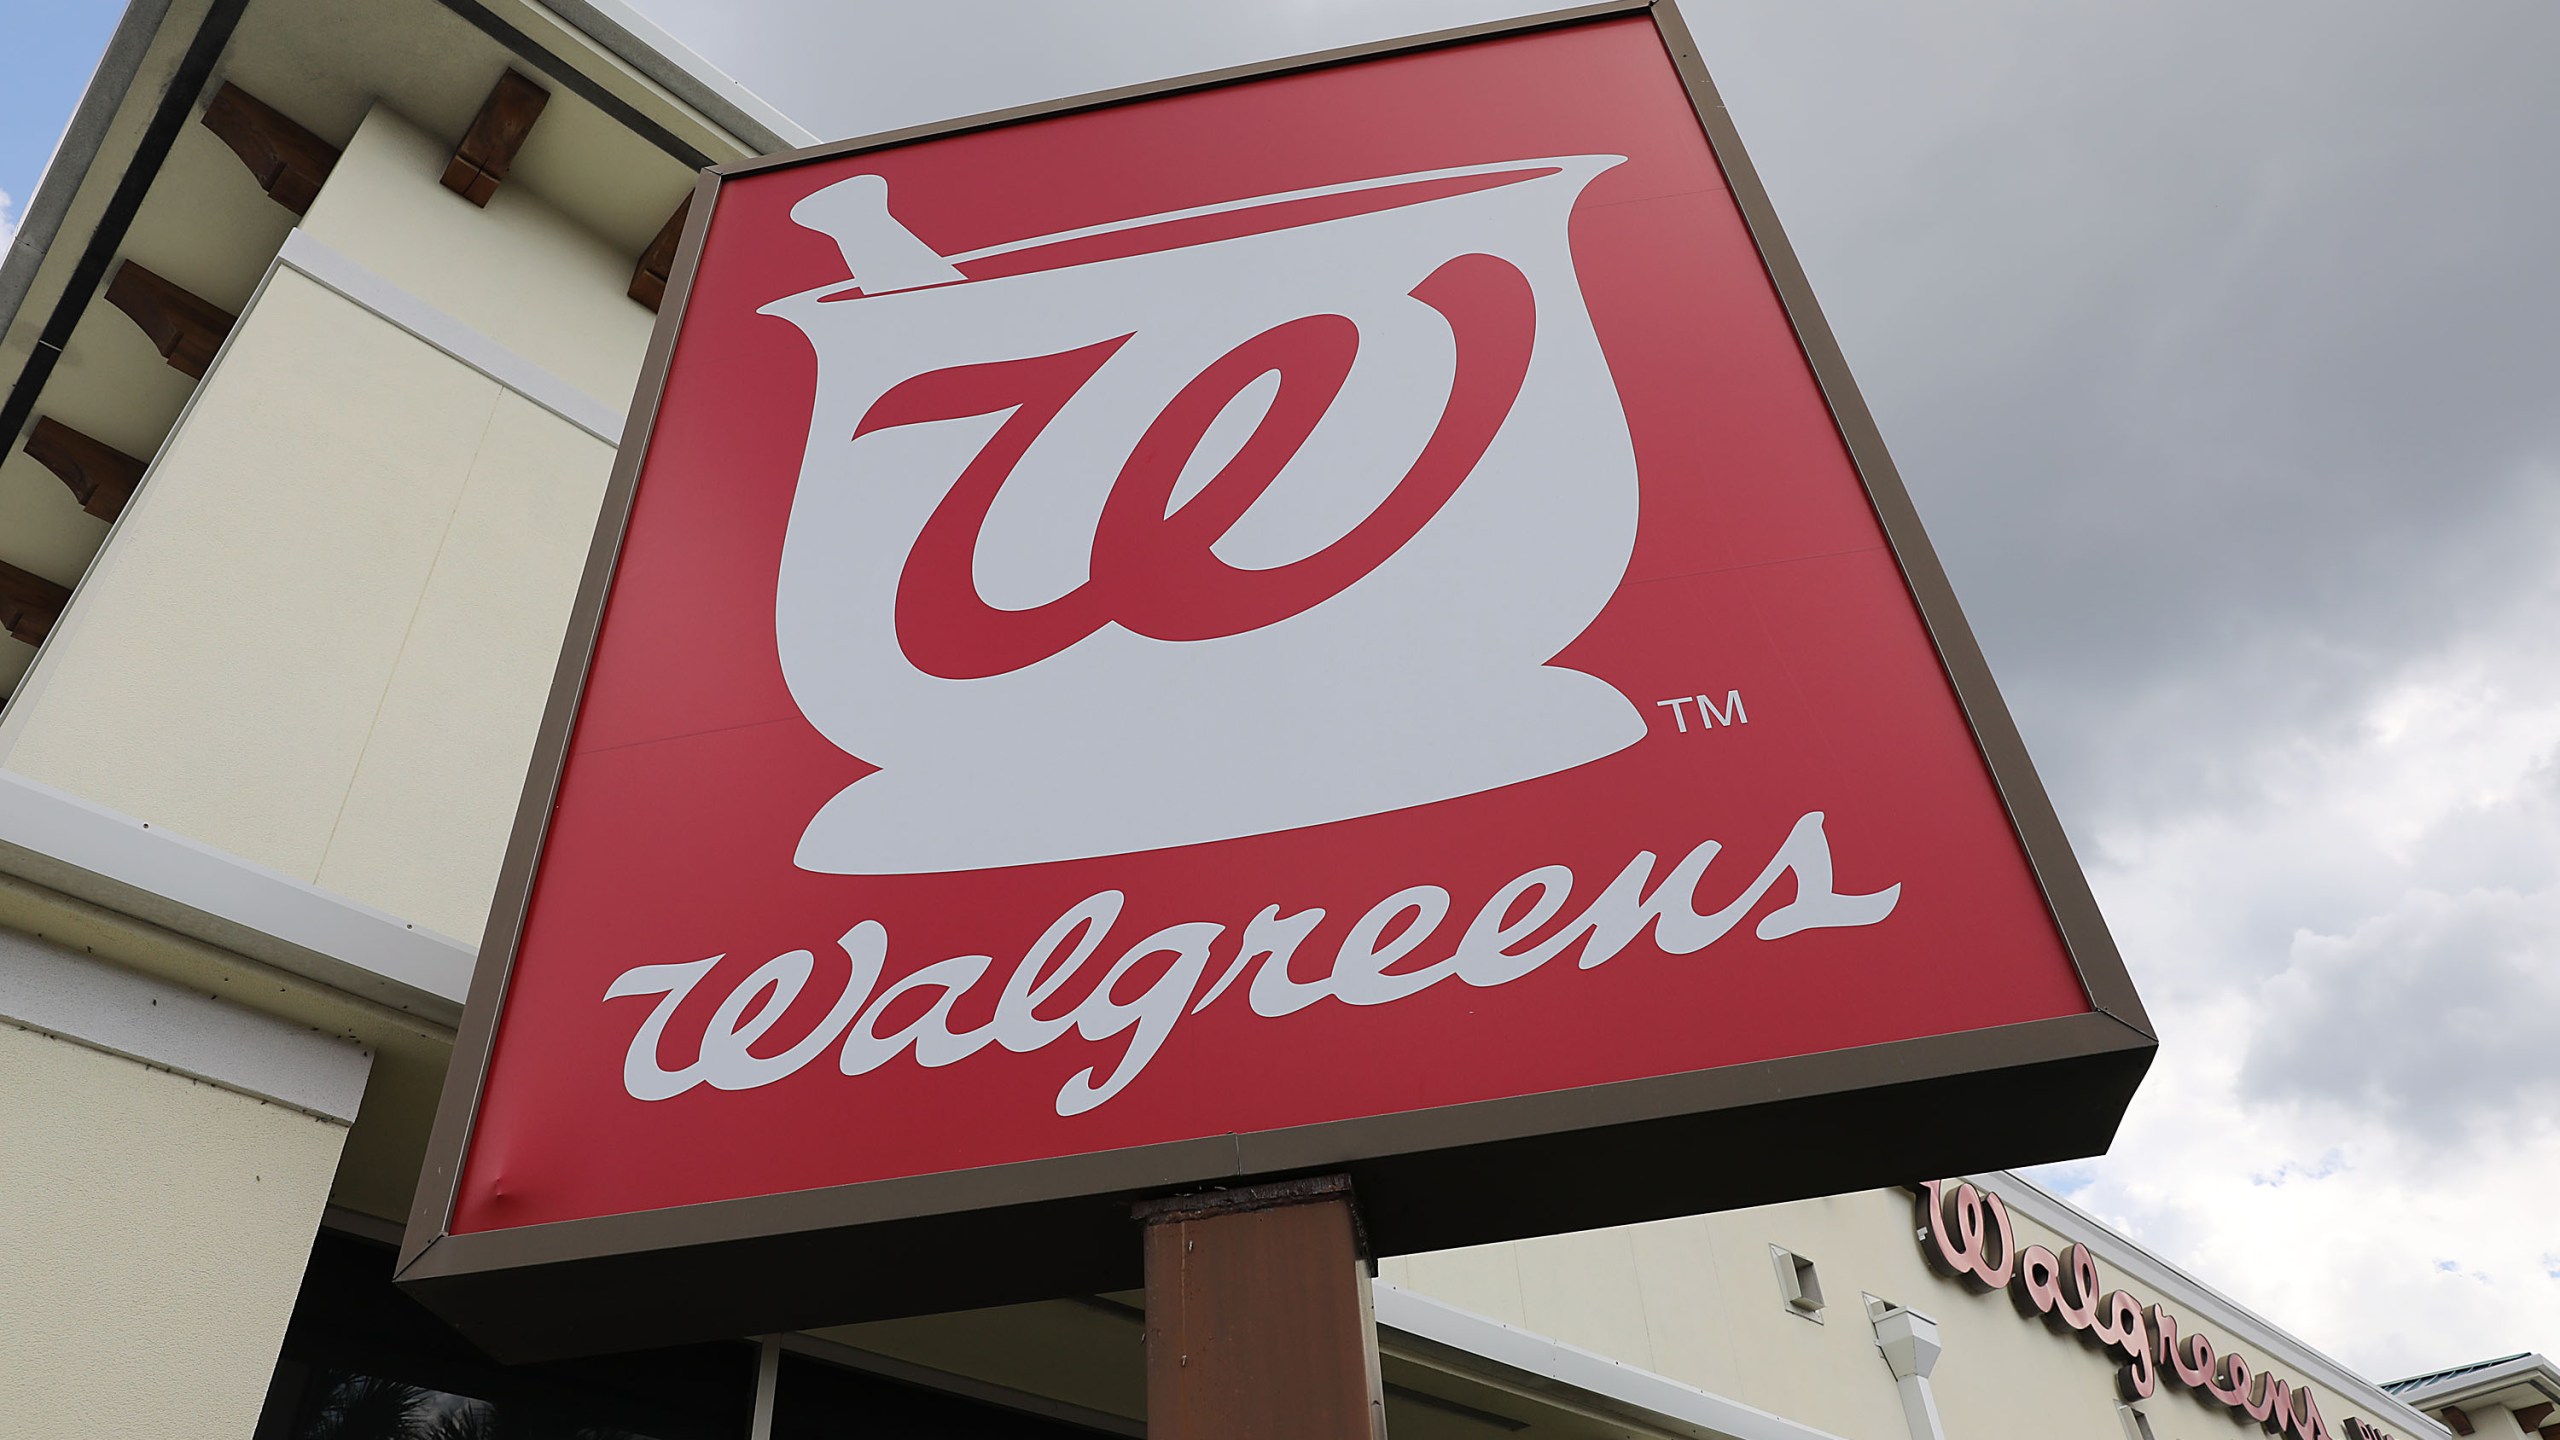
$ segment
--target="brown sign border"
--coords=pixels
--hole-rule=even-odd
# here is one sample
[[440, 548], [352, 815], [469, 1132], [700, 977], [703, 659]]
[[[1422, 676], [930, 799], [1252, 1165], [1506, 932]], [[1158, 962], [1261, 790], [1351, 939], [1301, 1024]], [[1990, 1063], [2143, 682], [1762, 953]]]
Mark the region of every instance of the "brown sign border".
[[[2079, 1156], [2105, 1148], [2157, 1041], [2067, 841], [1891, 460], [1673, 0], [1607, 2], [1219, 71], [864, 137], [711, 168], [699, 180], [572, 612], [411, 1211], [397, 1273], [403, 1286], [501, 1357], [535, 1358], [1135, 1287], [1141, 1268], [1131, 1201], [1193, 1188], [1325, 1171], [1349, 1172], [1379, 1253], [1398, 1253], [1636, 1221]], [[2093, 1006], [2083, 1015], [1471, 1104], [485, 1232], [447, 1229], [539, 858], [665, 378], [720, 185], [728, 178], [935, 137], [1373, 57], [1640, 13], [1654, 19], [1838, 425]]]

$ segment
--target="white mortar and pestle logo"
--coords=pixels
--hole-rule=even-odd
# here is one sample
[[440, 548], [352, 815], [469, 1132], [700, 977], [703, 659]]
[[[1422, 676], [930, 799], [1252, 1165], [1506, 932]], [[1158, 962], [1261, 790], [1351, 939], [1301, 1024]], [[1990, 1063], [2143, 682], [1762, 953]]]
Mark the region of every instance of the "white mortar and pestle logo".
[[1620, 156], [1569, 156], [1401, 175], [1170, 212], [942, 256], [892, 218], [884, 179], [858, 174], [808, 196], [791, 215], [837, 242], [853, 276], [764, 306], [805, 333], [819, 359], [814, 415], [779, 569], [775, 625], [785, 679], [799, 709], [828, 740], [877, 768], [833, 797], [806, 826], [795, 862], [811, 872], [878, 875], [957, 871], [1118, 854], [1317, 825], [1486, 791], [1585, 764], [1643, 738], [1641, 713], [1605, 681], [1548, 663], [1600, 613], [1625, 572], [1637, 526], [1637, 473], [1623, 413], [1581, 296], [1566, 233], [1576, 197]]

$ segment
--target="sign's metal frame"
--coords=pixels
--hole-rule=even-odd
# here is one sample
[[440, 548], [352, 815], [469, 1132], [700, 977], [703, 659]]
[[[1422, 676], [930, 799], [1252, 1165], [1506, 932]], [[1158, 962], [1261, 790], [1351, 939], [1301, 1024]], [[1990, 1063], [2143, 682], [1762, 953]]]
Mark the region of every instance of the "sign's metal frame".
[[[525, 1358], [1135, 1287], [1141, 1275], [1132, 1200], [1187, 1188], [1322, 1171], [1349, 1172], [1373, 1243], [1388, 1254], [1682, 1214], [2083, 1155], [2105, 1147], [2157, 1042], [2067, 841], [1870, 415], [1672, 0], [1606, 2], [1148, 84], [792, 151], [706, 170], [698, 181], [556, 670], [399, 1257], [399, 1282], [498, 1353]], [[557, 788], [672, 354], [721, 184], [735, 177], [936, 137], [1385, 55], [1609, 18], [1649, 14], [1671, 55], [1862, 480], [2092, 1004], [2089, 1014], [1470, 1104], [485, 1232], [451, 1233], [449, 1222]]]

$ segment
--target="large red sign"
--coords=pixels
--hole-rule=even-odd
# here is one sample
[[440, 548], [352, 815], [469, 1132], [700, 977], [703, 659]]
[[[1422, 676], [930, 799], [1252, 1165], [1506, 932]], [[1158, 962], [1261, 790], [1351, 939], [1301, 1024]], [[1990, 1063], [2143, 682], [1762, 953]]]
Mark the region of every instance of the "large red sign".
[[[439, 1246], [493, 1234], [813, 1192], [844, 1197], [838, 1222], [982, 1209], [1518, 1139], [1735, 1103], [1655, 1098], [1623, 1114], [1557, 1102], [1653, 1081], [2117, 1012], [2117, 1040], [2002, 1052], [1996, 1065], [2147, 1047], [2109, 952], [2092, 914], [2069, 936], [2037, 873], [2086, 905], [2040, 801], [1975, 663], [1879, 453], [1863, 468], [1802, 329], [1811, 315], [1734, 152], [1720, 156], [1665, 30], [1641, 13], [1377, 56], [729, 173], [696, 195], [698, 257], [662, 329], [661, 386], [558, 778], [538, 865], [492, 927], [508, 968], [475, 998], [478, 1105], [424, 1211]], [[1611, 1214], [1548, 1199], [1503, 1220], [1406, 1227], [1422, 1243]], [[1362, 1196], [1390, 1219], [1471, 1199], [1402, 1197], [1385, 1177]], [[2070, 1141], [2104, 1138], [2139, 1058]], [[762, 1235], [832, 1223], [807, 1209], [734, 1231]], [[596, 1246], [707, 1244], [720, 1226]], [[1449, 1120], [1389, 1131], [1359, 1124], [1418, 1111]], [[1923, 1063], [1912, 1076], [1997, 1068], [1978, 1058]], [[1795, 1094], [1910, 1078], [1875, 1069]]]

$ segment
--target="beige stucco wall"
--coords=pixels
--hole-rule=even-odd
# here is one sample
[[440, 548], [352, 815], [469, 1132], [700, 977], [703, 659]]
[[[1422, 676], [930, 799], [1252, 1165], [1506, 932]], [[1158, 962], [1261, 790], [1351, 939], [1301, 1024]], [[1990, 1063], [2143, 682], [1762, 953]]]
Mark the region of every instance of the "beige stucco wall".
[[482, 210], [438, 183], [452, 147], [380, 105], [369, 113], [301, 225], [315, 237], [617, 410], [627, 407], [656, 315], [626, 295], [635, 257], [592, 234], [523, 186], [502, 186]]
[[448, 933], [478, 940], [612, 460], [612, 448], [511, 393], [498, 391], [444, 527], [314, 880], [319, 885]]
[[243, 1440], [254, 1427], [346, 1131], [339, 1125], [13, 1025], [0, 1024], [0, 1436], [138, 1436]]
[[2465, 1407], [2465, 1416], [2471, 1425], [2473, 1440], [2538, 1440], [2538, 1431], [2527, 1431], [2518, 1421], [2512, 1411], [2503, 1405], [2488, 1403]]
[[[249, 310], [0, 726], [0, 765], [452, 935], [478, 938], [612, 456], [612, 447], [299, 272], [280, 268]], [[311, 217], [337, 214], [330, 243], [456, 317], [504, 331], [503, 342], [597, 393], [627, 392], [652, 317], [622, 293], [628, 270], [607, 274], [594, 241], [530, 197], [478, 211], [418, 171], [417, 131], [378, 110], [334, 173]]]
[[[1908, 1440], [1909, 1431], [1864, 1308], [1870, 1295], [1937, 1320], [1945, 1347], [1931, 1378], [1947, 1436], [2046, 1436], [2056, 1440], [2129, 1440], [2116, 1393], [2117, 1362], [2105, 1352], [2019, 1312], [2006, 1292], [1981, 1294], [1930, 1271], [1916, 1240], [1916, 1210], [1908, 1191], [1879, 1190], [1632, 1227], [1385, 1260], [1380, 1278], [1492, 1318], [1565, 1341], [1853, 1440]], [[2103, 1284], [2167, 1306], [2187, 1330], [2202, 1329], [2220, 1354], [2236, 1348], [2258, 1371], [2269, 1367], [2267, 1356], [2171, 1296], [2155, 1293], [2110, 1265], [2095, 1234], [2062, 1235], [2017, 1215], [2017, 1241], [2060, 1251], [2077, 1239], [2098, 1251]], [[2157, 1440], [2226, 1440], [2238, 1430], [2233, 1413], [2166, 1382], [2140, 1407]], [[1772, 1245], [1814, 1261], [1827, 1304], [1819, 1323], [1792, 1312], [1783, 1301]], [[2321, 1410], [2333, 1434], [2358, 1406], [2314, 1382]], [[2274, 1371], [2291, 1381], [2305, 1378], [2278, 1361]]]
[[[1874, 1197], [1861, 1195], [1384, 1261], [1380, 1278], [1469, 1310], [1600, 1353], [1853, 1440], [1903, 1440], [1907, 1435], [1890, 1378], [1858, 1303], [1860, 1284], [1898, 1302], [1928, 1309], [1888, 1256], [1867, 1254], [1865, 1230], [1880, 1230], [1887, 1243], [1909, 1226], [1880, 1215]], [[1816, 1259], [1830, 1307], [1819, 1324], [1786, 1311], [1769, 1251], [1773, 1242]], [[2098, 1440], [2100, 1432], [2065, 1427], [2038, 1433]]]

